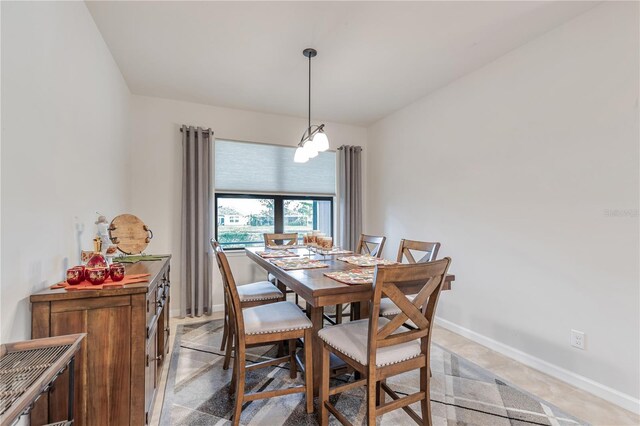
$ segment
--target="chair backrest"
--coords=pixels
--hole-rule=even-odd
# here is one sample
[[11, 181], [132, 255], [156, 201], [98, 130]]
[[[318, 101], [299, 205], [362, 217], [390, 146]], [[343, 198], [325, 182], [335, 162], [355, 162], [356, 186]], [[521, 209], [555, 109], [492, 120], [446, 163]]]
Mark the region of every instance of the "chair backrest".
[[213, 249], [223, 282], [224, 294], [228, 308], [230, 308], [230, 317], [234, 320], [236, 329], [238, 332], [235, 337], [244, 335], [244, 324], [241, 306], [236, 284], [229, 265], [228, 260], [224, 251], [220, 244], [216, 240], [212, 238], [210, 242]]
[[[374, 291], [369, 322], [369, 344], [368, 348], [369, 366], [375, 366], [375, 359], [377, 348], [393, 346], [421, 338], [421, 351], [423, 355], [429, 355], [429, 349], [436, 308], [441, 289], [448, 271], [451, 259], [447, 257], [433, 262], [399, 265], [377, 266], [375, 272], [373, 286]], [[401, 311], [385, 325], [378, 330], [380, 302], [382, 297], [388, 297]], [[415, 324], [415, 329], [394, 333], [409, 319]], [[413, 300], [409, 300], [405, 295], [417, 293]]]
[[[405, 257], [407, 262], [411, 264], [429, 262], [434, 261], [437, 257], [438, 252], [441, 245], [439, 242], [426, 242], [402, 239], [400, 243], [397, 258], [397, 262], [402, 263]], [[418, 260], [416, 260], [412, 251], [422, 252], [426, 253]]]
[[375, 257], [381, 257], [386, 237], [382, 236], [374, 236], [363, 234], [361, 234], [356, 253], [374, 256]]
[[263, 233], [265, 246], [292, 245], [296, 245], [298, 241], [298, 233]]

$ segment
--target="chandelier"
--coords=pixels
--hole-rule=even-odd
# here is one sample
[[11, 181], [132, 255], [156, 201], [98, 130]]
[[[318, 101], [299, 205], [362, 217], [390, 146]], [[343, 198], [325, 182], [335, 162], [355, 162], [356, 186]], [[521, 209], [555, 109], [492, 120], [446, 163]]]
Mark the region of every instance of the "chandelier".
[[329, 147], [328, 139], [324, 131], [324, 124], [311, 126], [311, 59], [317, 55], [317, 51], [311, 47], [303, 50], [303, 55], [308, 58], [309, 69], [308, 90], [308, 126], [301, 139], [295, 152], [294, 161], [298, 163], [306, 163], [309, 159], [317, 156], [319, 152], [326, 151]]

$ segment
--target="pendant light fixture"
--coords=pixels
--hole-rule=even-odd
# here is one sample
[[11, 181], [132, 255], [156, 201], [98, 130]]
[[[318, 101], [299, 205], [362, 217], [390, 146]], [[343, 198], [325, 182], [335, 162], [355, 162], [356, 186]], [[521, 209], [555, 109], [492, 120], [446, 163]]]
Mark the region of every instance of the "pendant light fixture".
[[318, 152], [326, 151], [329, 147], [328, 139], [324, 131], [324, 124], [311, 126], [311, 59], [317, 55], [317, 50], [309, 48], [303, 50], [303, 55], [308, 58], [309, 68], [308, 95], [308, 126], [303, 135], [299, 143], [294, 156], [294, 161], [298, 163], [304, 163], [318, 155]]

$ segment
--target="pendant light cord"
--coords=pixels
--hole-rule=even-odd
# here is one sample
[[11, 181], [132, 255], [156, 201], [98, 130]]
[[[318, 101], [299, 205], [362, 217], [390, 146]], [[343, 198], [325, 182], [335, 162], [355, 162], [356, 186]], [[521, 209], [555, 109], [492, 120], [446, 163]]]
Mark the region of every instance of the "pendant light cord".
[[308, 84], [308, 131], [309, 135], [307, 136], [310, 136], [311, 124], [310, 125], [311, 107], [311, 56], [310, 54], [308, 58], [309, 59], [309, 63]]

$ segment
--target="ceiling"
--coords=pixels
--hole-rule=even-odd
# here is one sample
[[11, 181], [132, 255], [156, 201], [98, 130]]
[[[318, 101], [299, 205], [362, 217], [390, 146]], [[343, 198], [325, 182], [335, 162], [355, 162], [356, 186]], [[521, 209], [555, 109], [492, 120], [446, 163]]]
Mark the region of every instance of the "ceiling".
[[592, 2], [363, 2], [158, 2], [150, 1], [116, 2], [91, 1], [86, 4], [121, 70], [132, 93], [256, 111], [307, 117], [307, 60], [301, 53], [305, 47], [317, 48], [318, 56], [312, 61], [312, 115], [314, 119], [361, 125], [368, 125], [489, 62], [596, 5]]

